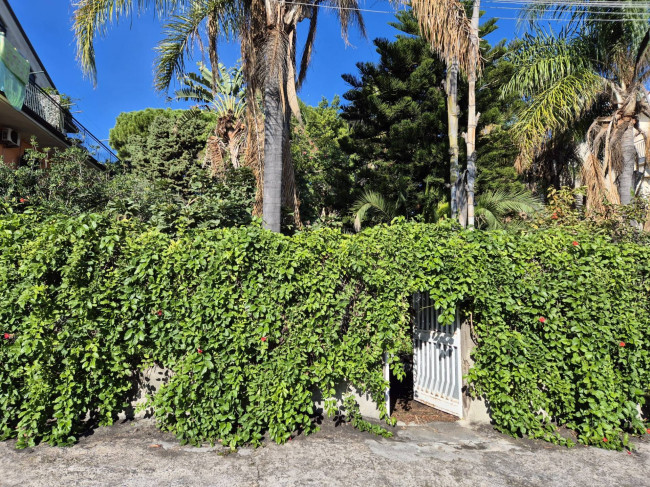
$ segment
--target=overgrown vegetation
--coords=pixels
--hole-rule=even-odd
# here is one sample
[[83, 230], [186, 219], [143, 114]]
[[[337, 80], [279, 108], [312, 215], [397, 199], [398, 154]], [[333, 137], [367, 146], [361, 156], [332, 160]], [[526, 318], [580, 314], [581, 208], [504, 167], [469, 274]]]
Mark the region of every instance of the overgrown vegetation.
[[22, 167], [14, 169], [0, 163], [0, 199], [12, 207], [14, 212], [33, 212], [39, 216], [54, 215], [74, 216], [87, 212], [101, 212], [116, 218], [132, 218], [155, 225], [160, 230], [173, 233], [182, 228], [214, 228], [247, 224], [251, 222], [251, 208], [255, 190], [255, 180], [250, 171], [244, 168], [230, 170], [219, 177], [211, 176], [207, 168], [202, 167], [199, 160], [192, 158], [200, 149], [202, 142], [188, 143], [186, 139], [181, 143], [168, 133], [172, 130], [163, 118], [148, 137], [150, 143], [142, 147], [135, 160], [126, 159], [119, 164], [101, 171], [85, 163], [87, 155], [82, 149], [76, 148], [52, 152], [47, 159], [48, 167], [43, 167], [44, 154], [35, 149], [27, 150]]
[[550, 215], [549, 228], [520, 234], [501, 232], [458, 232], [452, 225], [401, 224], [374, 227], [352, 236], [327, 228], [286, 237], [254, 226], [213, 230], [187, 230], [172, 236], [134, 221], [90, 214], [43, 220], [33, 213], [13, 213], [5, 205], [0, 223], [0, 321], [4, 338], [0, 347], [0, 428], [3, 438], [17, 438], [19, 447], [41, 441], [69, 445], [86, 426], [85, 416], [108, 425], [129, 399], [137, 372], [153, 363], [172, 370], [170, 381], [150, 400], [160, 427], [175, 433], [183, 442], [259, 443], [264, 436], [282, 443], [298, 431], [314, 432], [312, 393], [316, 387], [333, 396], [335, 385], [345, 381], [370, 394], [382, 409], [385, 383], [381, 372], [382, 355], [411, 350], [409, 297], [416, 291], [429, 291], [443, 322], [453, 320], [456, 305], [470, 313], [479, 344], [469, 377], [474, 391], [487, 397], [497, 429], [568, 444], [556, 429], [562, 425], [576, 432], [578, 442], [618, 449], [628, 445], [628, 434], [642, 434], [646, 427], [635, 406], [645, 404], [650, 376], [650, 247], [624, 239], [618, 242], [591, 230], [554, 226]]
[[[342, 76], [351, 88], [342, 96], [348, 103], [341, 105], [337, 96], [331, 103], [323, 101], [316, 107], [300, 106], [305, 127], [296, 124], [293, 132], [292, 149], [301, 204], [301, 214], [310, 224], [322, 216], [334, 218], [350, 229], [354, 225], [356, 202], [371, 193], [395, 206], [394, 214], [433, 223], [444, 213], [439, 208], [449, 206], [449, 148], [444, 86], [445, 65], [430, 49], [429, 45], [419, 34], [417, 21], [411, 12], [399, 12], [396, 22], [389, 24], [396, 29], [396, 39], [376, 39], [374, 43], [380, 58], [377, 63], [358, 63], [358, 74], [347, 74]], [[501, 99], [493, 94], [493, 87], [502, 85], [511, 75], [513, 65], [503, 58], [509, 50], [502, 42], [493, 47], [483, 41], [482, 52], [486, 64], [482, 82], [479, 86], [478, 100], [481, 111], [478, 142], [479, 164], [477, 189], [480, 193], [500, 191], [512, 197], [526, 189], [518, 178], [512, 163], [517, 153], [508, 134], [507, 126], [520, 103], [514, 95]], [[497, 29], [493, 19], [486, 22], [481, 31], [484, 36]], [[387, 221], [370, 213], [365, 224], [375, 224]], [[459, 91], [466, 90], [467, 82], [461, 80]]]
[[[569, 445], [577, 442], [612, 449], [632, 448], [628, 437], [646, 432], [650, 369], [650, 237], [640, 229], [650, 214], [642, 189], [640, 162], [634, 144], [647, 103], [642, 82], [647, 75], [650, 31], [607, 26], [565, 32], [559, 37], [538, 35], [510, 45], [481, 42], [482, 76], [474, 86], [479, 50], [470, 50], [462, 23], [440, 22], [420, 9], [463, 18], [463, 5], [451, 0], [447, 5], [415, 2], [416, 14], [399, 12], [396, 40], [375, 39], [380, 62], [358, 64], [359, 76], [344, 75], [351, 89], [340, 99], [310, 107], [300, 103], [295, 92], [307, 73], [319, 6], [312, 3], [265, 21], [252, 10], [241, 17], [228, 1], [215, 10], [197, 2], [186, 17], [168, 17], [167, 40], [160, 45], [157, 88], [166, 90], [192, 49], [186, 48], [205, 26], [212, 69], [201, 64], [199, 74], [186, 74], [179, 98], [205, 102], [204, 110], [147, 110], [120, 115], [109, 139], [123, 161], [100, 172], [87, 166], [82, 149], [47, 153], [29, 149], [19, 169], [0, 168], [0, 439], [16, 438], [19, 448], [45, 441], [55, 445], [71, 444], [87, 427], [109, 423], [130, 404], [140, 372], [154, 365], [170, 370], [169, 381], [148, 400], [160, 427], [188, 443], [260, 444], [265, 437], [282, 444], [298, 432], [315, 431], [313, 394], [322, 391], [327, 414], [345, 414], [355, 427], [387, 436], [391, 432], [363, 420], [353, 396], [346, 396], [339, 411], [333, 396], [343, 382], [371, 395], [387, 422], [381, 364], [386, 353], [398, 378], [404, 375], [397, 355], [412, 352], [410, 297], [417, 292], [429, 292], [444, 325], [460, 310], [477, 344], [469, 376], [470, 392], [486, 399], [498, 430]], [[88, 1], [75, 9], [81, 59], [94, 72], [93, 33], [110, 19], [91, 20], [116, 2]], [[230, 33], [242, 33], [243, 69], [227, 70], [217, 62], [216, 43], [221, 21]], [[297, 74], [295, 45], [272, 57], [270, 49], [294, 30], [306, 11], [311, 16], [304, 57]], [[309, 229], [290, 236], [265, 231], [250, 215], [255, 199], [269, 228], [279, 232], [281, 204], [297, 229], [301, 214]], [[344, 33], [352, 20], [362, 21], [354, 1], [348, 6], [336, 3]], [[466, 79], [453, 73], [461, 57], [477, 61]], [[469, 155], [455, 149], [459, 128], [467, 131]], [[576, 148], [586, 132], [585, 122], [593, 123], [586, 137], [591, 154], [582, 158]], [[527, 183], [525, 187], [512, 165], [517, 156]], [[477, 231], [463, 232], [448, 217], [465, 222]], [[491, 19], [478, 32], [482, 38], [497, 27]], [[545, 211], [539, 196], [551, 185]], [[448, 53], [463, 40], [467, 52]], [[458, 202], [470, 202], [475, 212], [459, 209]], [[371, 227], [356, 235], [345, 233], [362, 225]], [[467, 172], [459, 171], [459, 157], [467, 160]], [[476, 130], [475, 104], [482, 113]], [[423, 25], [430, 39], [419, 37]]]

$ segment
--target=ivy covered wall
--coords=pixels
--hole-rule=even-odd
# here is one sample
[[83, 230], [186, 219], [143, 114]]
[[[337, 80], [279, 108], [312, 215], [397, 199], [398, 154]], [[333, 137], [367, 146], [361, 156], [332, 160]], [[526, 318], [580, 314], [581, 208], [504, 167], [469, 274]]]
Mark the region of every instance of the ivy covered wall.
[[[471, 316], [478, 342], [468, 379], [474, 392], [487, 396], [498, 430], [565, 443], [576, 441], [608, 448], [624, 448], [630, 434], [643, 434], [648, 426], [637, 413], [637, 404], [645, 404], [650, 376], [650, 251], [647, 244], [615, 242], [592, 233], [556, 228], [517, 234], [501, 232], [461, 232], [446, 223], [432, 225], [405, 223], [374, 227], [352, 236], [327, 228], [286, 237], [255, 226], [213, 230], [190, 230], [171, 236], [138, 222], [91, 214], [74, 217], [42, 217], [28, 212], [18, 215], [5, 210], [0, 219], [0, 429], [1, 438], [17, 438], [19, 447], [42, 441], [69, 445], [90, 422], [108, 425], [129, 400], [138, 371], [154, 363], [174, 371], [170, 381], [150, 400], [160, 427], [175, 433], [183, 442], [222, 441], [233, 446], [246, 443], [258, 444], [264, 437], [283, 443], [298, 431], [314, 431], [312, 392], [316, 386], [327, 393], [343, 380], [371, 394], [381, 409], [385, 385], [381, 370], [382, 354], [411, 350], [409, 297], [416, 291], [428, 291], [445, 321], [452, 321], [457, 304]], [[397, 358], [390, 366], [399, 371]]]

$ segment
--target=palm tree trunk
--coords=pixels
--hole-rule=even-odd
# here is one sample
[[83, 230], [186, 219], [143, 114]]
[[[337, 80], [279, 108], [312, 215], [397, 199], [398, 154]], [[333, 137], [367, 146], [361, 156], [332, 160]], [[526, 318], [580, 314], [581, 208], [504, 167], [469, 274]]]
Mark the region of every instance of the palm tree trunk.
[[458, 217], [457, 185], [459, 182], [460, 171], [459, 164], [459, 149], [458, 138], [459, 114], [457, 92], [457, 86], [459, 66], [457, 60], [452, 60], [448, 65], [445, 86], [447, 97], [448, 127], [450, 161], [451, 211], [452, 220]]
[[630, 122], [622, 136], [621, 141], [621, 151], [623, 162], [622, 169], [618, 179], [618, 188], [620, 197], [620, 201], [623, 206], [631, 203], [634, 183], [634, 175], [637, 153], [634, 143], [634, 125]]
[[474, 192], [476, 176], [476, 132], [478, 121], [480, 114], [476, 114], [476, 87], [477, 73], [480, 53], [479, 46], [479, 30], [480, 0], [475, 0], [473, 6], [473, 10], [471, 22], [471, 29], [472, 47], [470, 65], [468, 76], [469, 91], [468, 96], [468, 128], [466, 141], [467, 147], [467, 225], [471, 230], [475, 226], [474, 209]]
[[218, 62], [217, 47], [218, 25], [218, 20], [215, 11], [209, 16], [207, 28], [208, 31], [209, 55], [211, 70], [213, 78], [212, 83], [212, 93], [215, 97], [217, 93], [217, 81], [219, 77]]
[[270, 76], [264, 89], [265, 134], [264, 145], [263, 207], [263, 217], [264, 227], [275, 232], [280, 232], [281, 224], [281, 207], [282, 191], [283, 159], [284, 122], [284, 113], [278, 76]]

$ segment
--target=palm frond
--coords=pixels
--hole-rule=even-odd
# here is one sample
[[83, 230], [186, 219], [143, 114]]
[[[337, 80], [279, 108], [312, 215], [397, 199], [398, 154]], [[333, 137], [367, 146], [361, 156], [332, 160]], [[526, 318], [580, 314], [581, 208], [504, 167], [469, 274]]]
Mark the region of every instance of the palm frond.
[[644, 36], [638, 48], [634, 65], [634, 71], [632, 79], [634, 83], [641, 77], [647, 74], [648, 62], [648, 55], [650, 51], [650, 28]]
[[212, 108], [219, 118], [225, 116], [231, 111], [237, 120], [243, 116], [246, 105], [246, 93], [243, 72], [241, 65], [227, 69], [223, 64], [219, 63], [217, 67], [218, 79], [214, 82], [212, 71], [203, 64], [198, 62], [199, 73], [192, 72], [185, 75], [180, 82], [185, 86], [175, 92], [175, 99], [180, 100], [197, 102]]
[[549, 138], [565, 131], [570, 126], [579, 120], [582, 115], [591, 107], [604, 88], [604, 80], [590, 69], [583, 68], [557, 80], [541, 92], [534, 95], [528, 100], [528, 104], [517, 114], [517, 120], [511, 129], [520, 151], [515, 164], [518, 171], [522, 172], [529, 167], [533, 159], [542, 149]]
[[200, 85], [205, 89], [211, 90], [213, 86], [213, 76], [211, 70], [206, 67], [203, 63], [198, 62], [199, 73], [192, 72], [185, 74], [182, 81], [184, 82], [187, 81], [187, 84], [192, 83]]
[[[211, 35], [220, 35], [226, 40], [232, 39], [238, 31], [243, 13], [244, 4], [237, 1], [217, 0], [186, 0], [185, 3], [190, 5], [182, 13], [172, 15], [164, 27], [164, 38], [156, 48], [157, 54], [155, 64], [155, 88], [160, 91], [166, 91], [174, 79], [184, 73], [186, 59], [190, 57], [196, 42], [200, 40], [203, 26], [209, 20]], [[212, 62], [217, 61], [216, 54], [216, 44], [212, 43], [215, 51], [210, 53]]]
[[73, 25], [77, 47], [77, 57], [85, 74], [89, 76], [95, 84], [97, 72], [95, 58], [94, 40], [96, 36], [105, 37], [110, 25], [137, 13], [141, 13], [152, 7], [156, 16], [160, 18], [165, 17], [187, 3], [188, 0], [80, 0], [74, 4]]
[[508, 58], [512, 63], [515, 69], [511, 78], [501, 89], [502, 97], [514, 94], [527, 98], [549, 88], [559, 80], [583, 70], [592, 68], [592, 63], [580, 43], [568, 37], [568, 32], [563, 32], [558, 35], [538, 29], [534, 36], [526, 34], [516, 50], [508, 54]]
[[467, 73], [471, 64], [472, 40], [471, 25], [462, 2], [455, 0], [411, 0], [411, 6], [420, 26], [423, 35], [430, 43], [432, 49], [440, 55], [442, 59], [448, 62], [455, 60], [463, 71]]
[[[365, 23], [362, 16], [359, 5], [358, 0], [327, 0], [322, 3], [331, 7], [335, 12], [338, 18], [341, 29], [341, 35], [347, 45], [350, 26], [356, 26], [359, 30], [362, 36], [366, 37]], [[318, 5], [320, 2], [316, 2]]]
[[303, 49], [298, 78], [297, 81], [296, 90], [299, 91], [306, 77], [308, 67], [309, 67], [316, 35], [316, 29], [317, 25], [319, 8], [314, 8], [312, 11], [310, 20], [308, 34]]
[[359, 198], [355, 202], [350, 209], [355, 217], [354, 223], [354, 227], [357, 232], [360, 231], [362, 224], [366, 217], [367, 213], [371, 211], [377, 213], [386, 221], [390, 221], [396, 216], [397, 210], [397, 204], [388, 200], [378, 193], [373, 191], [367, 191]]
[[503, 190], [498, 190], [484, 193], [478, 197], [475, 212], [476, 219], [480, 227], [491, 229], [503, 228], [505, 225], [505, 217], [512, 215], [518, 215], [522, 214], [531, 215], [543, 208], [543, 204], [540, 200], [527, 190], [517, 191], [511, 193]]
[[196, 40], [199, 35], [199, 30], [207, 14], [207, 10], [200, 8], [196, 6], [183, 15], [174, 16], [164, 25], [164, 38], [156, 48], [157, 55], [155, 62], [155, 88], [159, 91], [166, 91], [176, 76], [184, 71], [186, 57], [190, 56]]
[[185, 101], [190, 101], [207, 104], [212, 102], [213, 98], [212, 93], [204, 89], [199, 88], [195, 87], [190, 87], [175, 91], [175, 99]]

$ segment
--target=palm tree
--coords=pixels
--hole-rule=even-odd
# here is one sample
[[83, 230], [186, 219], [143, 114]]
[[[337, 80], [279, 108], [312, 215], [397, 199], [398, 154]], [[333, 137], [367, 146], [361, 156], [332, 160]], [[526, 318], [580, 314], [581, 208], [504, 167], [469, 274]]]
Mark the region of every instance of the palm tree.
[[[241, 42], [244, 71], [247, 87], [252, 97], [260, 91], [264, 108], [263, 217], [265, 226], [274, 231], [280, 231], [283, 193], [293, 195], [293, 201], [297, 203], [295, 188], [283, 188], [283, 180], [292, 180], [289, 155], [290, 113], [299, 114], [296, 91], [306, 74], [310, 61], [316, 33], [319, 7], [331, 7], [338, 15], [344, 39], [351, 24], [356, 24], [366, 33], [357, 0], [308, 0], [297, 3], [285, 0], [154, 0], [147, 1], [123, 0], [79, 0], [74, 11], [74, 27], [81, 64], [94, 79], [96, 71], [94, 48], [94, 36], [105, 34], [108, 24], [152, 6], [157, 15], [168, 19], [165, 40], [160, 44], [156, 83], [157, 89], [166, 90], [175, 77], [183, 73], [185, 58], [191, 54], [194, 42], [203, 32], [207, 32], [210, 60], [213, 71], [218, 66], [217, 41], [220, 36], [227, 38], [238, 36]], [[296, 72], [297, 25], [304, 20], [309, 20], [309, 27], [298, 74]], [[249, 103], [250, 123], [257, 127], [256, 103]]]
[[504, 94], [520, 93], [527, 102], [512, 130], [521, 151], [515, 165], [520, 172], [527, 170], [536, 158], [543, 156], [548, 147], [553, 147], [554, 139], [563, 135], [572, 127], [582, 124], [590, 125], [585, 137], [589, 151], [582, 165], [582, 179], [587, 188], [587, 206], [599, 207], [605, 199], [611, 203], [629, 204], [634, 193], [633, 183], [637, 154], [634, 144], [640, 113], [650, 114], [647, 92], [644, 85], [650, 73], [648, 50], [650, 32], [647, 28], [650, 12], [635, 13], [634, 18], [644, 16], [645, 22], [634, 21], [598, 22], [592, 17], [596, 16], [588, 9], [572, 14], [578, 24], [561, 32], [558, 36], [539, 31], [536, 36], [527, 35], [511, 57], [516, 69], [511, 79], [503, 90]]
[[[476, 205], [476, 223], [478, 228], [490, 230], [509, 227], [516, 228], [522, 227], [520, 221], [515, 217], [530, 216], [541, 210], [544, 206], [540, 200], [527, 190], [521, 190], [512, 192], [498, 190], [484, 193], [477, 198]], [[379, 193], [372, 191], [366, 191], [354, 204], [351, 209], [355, 218], [354, 223], [355, 231], [359, 232], [369, 213], [375, 213], [375, 218], [384, 223], [388, 223], [398, 216], [403, 209], [398, 202], [388, 200]], [[427, 215], [423, 214], [425, 221], [433, 223], [444, 217], [451, 217], [451, 207], [447, 201], [443, 200], [437, 203], [437, 207]]]
[[[462, 224], [466, 222], [460, 207], [467, 208], [469, 201], [473, 202], [475, 171], [475, 150], [469, 147], [468, 155], [473, 155], [472, 163], [468, 162], [468, 169], [471, 169], [471, 185], [468, 189], [466, 201], [462, 201], [461, 194], [465, 194], [464, 181], [460, 173], [458, 136], [459, 114], [457, 86], [459, 70], [474, 76], [470, 88], [470, 101], [475, 100], [475, 87], [476, 75], [480, 66], [478, 28], [479, 0], [475, 0], [475, 13], [471, 22], [467, 17], [463, 3], [458, 0], [412, 0], [412, 7], [424, 37], [430, 41], [432, 49], [437, 52], [447, 65], [445, 88], [447, 94], [448, 132], [450, 151], [450, 162], [451, 210], [453, 218], [459, 218]], [[474, 117], [473, 134], [468, 136], [468, 140], [475, 141], [475, 129], [478, 118]]]
[[[544, 206], [542, 202], [528, 191], [524, 190], [511, 193], [501, 190], [498, 190], [484, 193], [478, 197], [476, 207], [476, 218], [478, 227], [485, 229], [497, 229], [504, 228], [509, 225], [506, 221], [507, 217], [524, 215], [529, 216], [541, 210]], [[518, 227], [518, 220], [509, 223], [510, 226]]]
[[203, 62], [197, 63], [198, 73], [191, 72], [183, 76], [181, 80], [182, 88], [175, 91], [175, 99], [185, 101], [192, 101], [201, 104], [204, 108], [214, 111], [220, 119], [230, 113], [237, 119], [241, 119], [245, 115], [246, 101], [246, 89], [244, 79], [243, 69], [241, 65], [229, 69], [219, 62], [217, 68], [218, 78], [214, 78], [213, 72]]
[[213, 111], [217, 116], [217, 123], [214, 135], [207, 140], [205, 155], [205, 164], [210, 166], [213, 175], [222, 174], [225, 169], [225, 165], [229, 161], [232, 167], [237, 168], [241, 166], [240, 153], [247, 136], [247, 130], [244, 121], [246, 102], [246, 93], [242, 67], [240, 66], [227, 69], [223, 64], [219, 63], [217, 68], [218, 78], [214, 79], [214, 70], [209, 69], [200, 61], [198, 65], [199, 73], [187, 73], [181, 80], [183, 87], [175, 92], [175, 98], [179, 100], [196, 102], [200, 104], [191, 108], [187, 115], [188, 118], [195, 116], [201, 110]]
[[468, 128], [466, 137], [467, 155], [467, 185], [466, 208], [466, 224], [471, 230], [475, 225], [474, 197], [476, 174], [476, 131], [480, 115], [476, 110], [476, 84], [480, 62], [480, 46], [479, 29], [480, 7], [480, 0], [474, 0], [472, 10], [472, 15], [470, 25], [470, 37], [471, 41], [468, 71]]
[[377, 192], [368, 190], [364, 192], [360, 198], [356, 200], [351, 209], [354, 216], [354, 227], [355, 231], [359, 232], [364, 221], [368, 213], [374, 213], [383, 221], [387, 223], [391, 221], [397, 216], [398, 210], [398, 203], [389, 200]]

